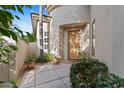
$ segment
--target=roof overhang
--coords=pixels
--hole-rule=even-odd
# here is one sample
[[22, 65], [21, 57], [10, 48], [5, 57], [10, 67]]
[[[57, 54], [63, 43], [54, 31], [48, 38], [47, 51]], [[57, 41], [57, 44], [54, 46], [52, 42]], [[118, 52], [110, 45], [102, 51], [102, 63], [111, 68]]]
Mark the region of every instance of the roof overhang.
[[39, 14], [35, 13], [31, 13], [31, 19], [33, 32], [36, 33], [36, 29], [37, 23], [39, 20]]
[[62, 5], [47, 5], [46, 9], [48, 13], [49, 13], [58, 7]]
[[[31, 13], [31, 20], [32, 24], [33, 32], [36, 33], [37, 26], [37, 22], [39, 22], [39, 14], [35, 13]], [[43, 22], [50, 22], [52, 17], [48, 16], [43, 16]]]
[[50, 22], [52, 17], [48, 16], [43, 16], [43, 22]]

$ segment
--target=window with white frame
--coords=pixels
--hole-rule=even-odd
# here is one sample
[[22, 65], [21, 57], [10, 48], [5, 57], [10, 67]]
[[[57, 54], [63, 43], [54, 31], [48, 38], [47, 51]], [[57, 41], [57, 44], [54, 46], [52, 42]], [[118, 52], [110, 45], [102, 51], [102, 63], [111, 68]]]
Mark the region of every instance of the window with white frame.
[[48, 36], [48, 32], [46, 30], [44, 33], [44, 36]]
[[49, 39], [48, 38], [44, 38], [44, 43], [48, 43], [47, 44], [49, 43]]
[[45, 44], [44, 47], [44, 49], [48, 49], [48, 44]]
[[48, 52], [49, 46], [49, 31], [47, 30], [49, 30], [48, 26], [49, 28], [49, 23], [48, 22], [44, 22], [43, 25], [43, 43], [44, 51], [47, 52]]

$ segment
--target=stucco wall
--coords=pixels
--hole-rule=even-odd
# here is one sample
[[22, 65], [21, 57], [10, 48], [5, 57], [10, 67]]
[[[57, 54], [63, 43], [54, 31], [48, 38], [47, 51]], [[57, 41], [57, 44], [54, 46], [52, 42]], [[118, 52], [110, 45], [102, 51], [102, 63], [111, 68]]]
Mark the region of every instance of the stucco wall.
[[32, 42], [28, 44], [28, 55], [34, 55], [32, 54], [37, 55], [37, 43], [36, 42]]
[[112, 6], [112, 11], [113, 21], [112, 19], [113, 23], [112, 21], [113, 29], [112, 28], [113, 36], [113, 42], [112, 47], [113, 45], [112, 50], [112, 55], [113, 53], [112, 58], [113, 69], [114, 73], [118, 74], [120, 76], [124, 77], [124, 6]]
[[5, 64], [0, 64], [0, 80], [8, 80], [9, 78], [9, 66]]
[[94, 17], [96, 22], [95, 24], [96, 26], [96, 48], [95, 46], [96, 57], [100, 59], [106, 63], [109, 67], [110, 71], [122, 77], [124, 77], [124, 45], [124, 24], [123, 26], [124, 20], [124, 6], [91, 6], [91, 23]]
[[15, 60], [16, 62], [16, 66], [15, 64], [16, 68], [16, 78], [18, 76], [19, 72], [19, 71], [22, 67], [28, 55], [29, 56], [34, 54], [35, 56], [37, 53], [37, 43], [35, 42], [30, 43], [32, 42], [28, 43], [26, 43], [26, 42], [20, 39], [19, 38], [19, 42], [17, 44], [18, 49], [19, 48], [17, 53], [16, 54]]
[[19, 74], [19, 71], [24, 63], [25, 60], [27, 56], [28, 50], [28, 44], [24, 41], [19, 38], [18, 39], [18, 44], [17, 42], [18, 51], [14, 54], [16, 55], [12, 57], [15, 57], [13, 59], [14, 63], [10, 65], [4, 64], [0, 64], [0, 80], [13, 80], [17, 79], [17, 75]]
[[26, 58], [27, 58], [28, 55], [36, 54], [37, 50], [36, 52], [37, 48], [36, 50], [37, 46], [36, 48], [36, 42], [32, 43], [27, 43], [21, 39], [19, 37], [17, 45], [18, 49], [18, 50], [15, 55], [15, 58], [13, 58], [15, 61], [16, 62], [12, 64], [14, 65], [0, 64], [0, 80], [13, 80], [17, 79], [17, 77], [19, 74], [19, 72], [22, 67], [24, 63]]
[[59, 50], [59, 25], [61, 25], [69, 23], [85, 22], [89, 22], [90, 20], [89, 21], [90, 17], [89, 17], [90, 15], [89, 6], [82, 6], [78, 5], [80, 6], [72, 5], [67, 5], [69, 6], [64, 5], [62, 6], [61, 6], [57, 8], [50, 13], [50, 16], [52, 16], [50, 30], [50, 52], [56, 56], [60, 57]]
[[15, 60], [16, 64], [15, 67], [16, 67], [15, 71], [16, 69], [16, 78], [17, 76], [19, 71], [23, 65], [28, 53], [28, 44], [24, 41], [20, 39], [19, 40], [18, 44], [17, 42], [18, 52], [16, 54]]
[[100, 59], [109, 66], [109, 69], [112, 73], [112, 21], [113, 23], [112, 19], [113, 21], [112, 16], [112, 7], [110, 6], [91, 6], [91, 25], [94, 18], [95, 18], [95, 41], [96, 39], [95, 44], [95, 57]]

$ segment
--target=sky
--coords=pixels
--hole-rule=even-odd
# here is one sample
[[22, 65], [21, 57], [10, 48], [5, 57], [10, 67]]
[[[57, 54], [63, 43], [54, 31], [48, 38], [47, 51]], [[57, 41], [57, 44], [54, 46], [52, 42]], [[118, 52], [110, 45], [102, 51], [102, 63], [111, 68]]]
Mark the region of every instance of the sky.
[[12, 14], [15, 14], [19, 16], [20, 18], [20, 20], [19, 20], [15, 18], [13, 22], [14, 26], [15, 25], [24, 32], [30, 32], [31, 33], [32, 32], [32, 28], [31, 17], [31, 12], [34, 12], [39, 14], [39, 6], [37, 5], [33, 5], [32, 8], [33, 9], [31, 9], [24, 7], [23, 9], [24, 15], [20, 13], [17, 11], [13, 12], [15, 11], [11, 11]]
[[[15, 12], [13, 11], [9, 11], [13, 14], [15, 14], [19, 16], [20, 18], [20, 20], [19, 20], [15, 18], [13, 22], [14, 26], [15, 25], [24, 32], [31, 32], [29, 33], [33, 32], [32, 29], [31, 16], [31, 12], [34, 12], [39, 14], [39, 7], [41, 6], [37, 5], [33, 5], [32, 8], [33, 9], [29, 9], [25, 7], [23, 8], [24, 14], [23, 16], [21, 13], [20, 13], [16, 11]], [[43, 14], [46, 15], [47, 15], [47, 13], [44, 9], [43, 11]]]

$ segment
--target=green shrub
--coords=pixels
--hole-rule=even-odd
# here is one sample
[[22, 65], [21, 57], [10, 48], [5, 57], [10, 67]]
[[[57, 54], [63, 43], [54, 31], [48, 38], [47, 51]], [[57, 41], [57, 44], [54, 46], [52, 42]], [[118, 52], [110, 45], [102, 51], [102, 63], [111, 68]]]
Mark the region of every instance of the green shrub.
[[38, 61], [37, 60], [37, 56], [33, 55], [29, 56], [26, 58], [25, 64], [26, 63], [30, 63]]
[[108, 68], [104, 63], [100, 62], [98, 61], [100, 60], [90, 58], [86, 59], [88, 58], [84, 58], [80, 60], [81, 61], [74, 64], [73, 63], [70, 69], [70, 77], [71, 87], [76, 88], [94, 88], [99, 87], [97, 88], [112, 87], [110, 88], [115, 87], [124, 87], [124, 79], [122, 79], [119, 77], [113, 74], [111, 74], [108, 72]]
[[102, 76], [98, 76], [97, 79], [96, 83], [96, 87], [101, 88], [119, 88], [124, 87], [124, 79], [121, 78], [116, 75], [109, 73], [108, 74], [106, 77]]
[[15, 80], [11, 80], [9, 81], [0, 81], [0, 89], [1, 87], [4, 88], [6, 87], [7, 88], [18, 88], [17, 84]]
[[48, 62], [53, 61], [54, 57], [53, 55], [49, 53], [45, 53], [43, 56], [43, 60], [44, 62]]
[[36, 35], [33, 33], [26, 32], [27, 36], [26, 34], [22, 39], [27, 42], [36, 42], [37, 38], [36, 40]]
[[10, 83], [13, 89], [14, 88], [18, 88], [18, 87], [15, 80], [11, 80]]
[[82, 51], [78, 52], [80, 53], [80, 59], [85, 58], [89, 58], [90, 56], [90, 54], [84, 51], [80, 52]]
[[84, 58], [83, 57], [82, 62], [79, 62], [72, 65], [70, 71], [70, 80], [72, 84], [72, 87], [95, 87], [95, 85], [96, 79], [98, 74], [103, 73], [101, 74], [105, 73], [104, 74], [108, 72], [108, 69], [106, 65], [102, 63], [98, 62], [98, 60], [92, 59], [88, 59]]
[[44, 59], [40, 56], [38, 56], [37, 59], [36, 63], [41, 63], [43, 60]]

